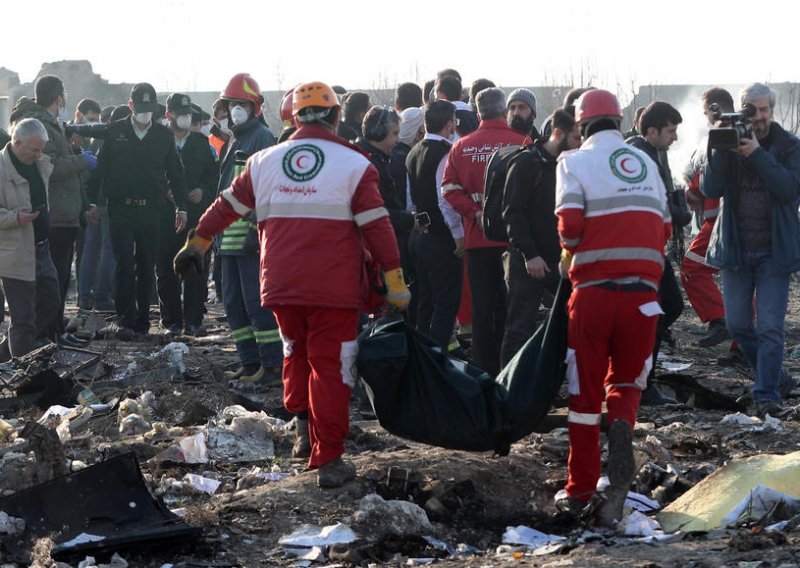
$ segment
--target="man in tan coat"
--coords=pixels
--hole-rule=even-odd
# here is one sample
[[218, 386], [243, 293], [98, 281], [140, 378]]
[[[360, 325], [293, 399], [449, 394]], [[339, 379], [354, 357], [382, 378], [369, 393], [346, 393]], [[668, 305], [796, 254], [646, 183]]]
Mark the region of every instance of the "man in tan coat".
[[61, 298], [59, 282], [48, 248], [48, 184], [52, 169], [50, 159], [42, 153], [49, 135], [41, 122], [35, 119], [23, 119], [15, 125], [11, 141], [0, 152], [0, 276], [8, 305], [11, 319], [8, 344], [11, 356], [18, 357], [32, 351], [57, 316]]

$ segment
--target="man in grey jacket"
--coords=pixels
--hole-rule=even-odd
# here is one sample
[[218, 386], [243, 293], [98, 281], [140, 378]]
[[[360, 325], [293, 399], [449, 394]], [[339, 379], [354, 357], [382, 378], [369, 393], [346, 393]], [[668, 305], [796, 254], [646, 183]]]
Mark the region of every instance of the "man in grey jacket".
[[49, 137], [45, 128], [37, 119], [23, 119], [16, 124], [10, 141], [0, 152], [0, 275], [11, 318], [7, 345], [15, 358], [24, 355], [37, 347], [37, 340], [44, 337], [56, 316], [61, 299], [58, 280], [48, 246], [48, 183], [53, 169], [49, 157], [42, 153]]
[[49, 193], [50, 223], [48, 239], [52, 258], [59, 277], [61, 302], [53, 332], [58, 334], [60, 342], [69, 346], [81, 347], [87, 344], [63, 330], [64, 300], [69, 282], [72, 263], [75, 255], [75, 244], [80, 226], [80, 219], [85, 207], [85, 200], [83, 196], [81, 174], [88, 169], [92, 169], [97, 161], [89, 151], [75, 155], [63, 130], [63, 123], [67, 121], [65, 88], [60, 78], [50, 75], [38, 78], [34, 86], [35, 101], [23, 97], [16, 103], [10, 118], [12, 125], [26, 118], [35, 118], [43, 124], [48, 134], [48, 139], [43, 152], [51, 158], [53, 170], [50, 180]]

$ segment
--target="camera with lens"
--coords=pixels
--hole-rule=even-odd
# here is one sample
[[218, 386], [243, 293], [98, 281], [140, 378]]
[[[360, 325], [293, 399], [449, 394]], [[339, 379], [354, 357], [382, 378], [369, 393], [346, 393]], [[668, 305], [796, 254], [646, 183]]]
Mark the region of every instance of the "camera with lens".
[[722, 113], [717, 104], [710, 104], [709, 109], [715, 122], [722, 121], [724, 125], [710, 129], [708, 139], [708, 149], [734, 149], [738, 148], [741, 139], [751, 137], [752, 131], [752, 119], [756, 113], [756, 109], [754, 105], [747, 102], [739, 112], [729, 113]]

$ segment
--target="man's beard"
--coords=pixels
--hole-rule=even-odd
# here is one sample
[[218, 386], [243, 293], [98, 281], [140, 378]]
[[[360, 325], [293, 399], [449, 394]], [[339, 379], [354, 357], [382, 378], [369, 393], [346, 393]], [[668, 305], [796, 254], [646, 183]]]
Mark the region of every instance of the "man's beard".
[[524, 120], [521, 116], [513, 116], [510, 123], [510, 127], [515, 130], [529, 134], [532, 129], [534, 120], [532, 116]]
[[760, 121], [753, 123], [753, 129], [757, 138], [762, 139], [760, 138], [764, 138], [769, 135], [770, 129], [770, 121], [764, 121], [762, 122]]
[[559, 154], [570, 149], [569, 142], [569, 138], [565, 135], [560, 142], [558, 144], [556, 149], [558, 153]]

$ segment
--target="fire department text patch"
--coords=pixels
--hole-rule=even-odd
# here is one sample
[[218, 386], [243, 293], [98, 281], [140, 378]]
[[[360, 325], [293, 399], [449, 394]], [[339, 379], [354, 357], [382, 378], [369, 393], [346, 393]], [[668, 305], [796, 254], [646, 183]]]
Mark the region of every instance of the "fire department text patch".
[[614, 175], [623, 181], [630, 183], [637, 183], [643, 181], [647, 175], [647, 167], [642, 157], [632, 150], [623, 148], [612, 153], [609, 160], [611, 170]]
[[283, 172], [291, 179], [298, 182], [304, 182], [314, 178], [319, 172], [324, 164], [324, 154], [321, 149], [316, 146], [309, 144], [304, 144], [288, 150], [283, 159]]

